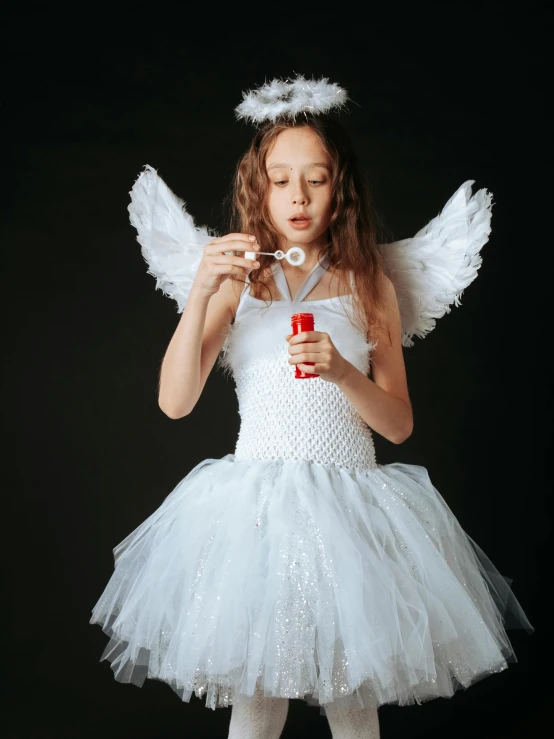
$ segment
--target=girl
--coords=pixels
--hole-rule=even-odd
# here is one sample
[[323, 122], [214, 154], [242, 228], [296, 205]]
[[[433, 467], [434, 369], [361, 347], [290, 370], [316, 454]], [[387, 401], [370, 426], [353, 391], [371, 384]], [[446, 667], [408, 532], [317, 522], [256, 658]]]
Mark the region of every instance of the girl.
[[[373, 430], [398, 445], [412, 434], [413, 420], [402, 350], [427, 333], [474, 278], [489, 231], [490, 196], [483, 191], [470, 198], [470, 182], [461, 187], [439, 217], [413, 239], [382, 247], [377, 244], [370, 200], [347, 137], [331, 117], [330, 109], [345, 102], [345, 92], [335, 84], [298, 78], [290, 83], [275, 81], [246, 96], [237, 113], [262, 124], [238, 166], [234, 184], [234, 222], [232, 232], [218, 239], [194, 227], [191, 217], [150, 167], [134, 186], [130, 213], [151, 272], [183, 313], [161, 364], [159, 406], [169, 418], [185, 418], [194, 408], [215, 363], [234, 374], [242, 424], [234, 454], [199, 463], [145, 522], [114, 549], [115, 571], [93, 611], [91, 622], [100, 624], [110, 639], [101, 659], [109, 659], [117, 680], [142, 685], [146, 677], [164, 680], [186, 701], [205, 694], [207, 707], [232, 706], [229, 738], [278, 739], [285, 723], [290, 698], [302, 698], [326, 714], [334, 739], [379, 736], [378, 707], [385, 703], [408, 704], [448, 696], [517, 660], [504, 629], [514, 625], [533, 630], [507, 583], [476, 543], [466, 534], [422, 467], [398, 463], [380, 466], [374, 457]], [[310, 312], [316, 330], [291, 332], [291, 315]]]

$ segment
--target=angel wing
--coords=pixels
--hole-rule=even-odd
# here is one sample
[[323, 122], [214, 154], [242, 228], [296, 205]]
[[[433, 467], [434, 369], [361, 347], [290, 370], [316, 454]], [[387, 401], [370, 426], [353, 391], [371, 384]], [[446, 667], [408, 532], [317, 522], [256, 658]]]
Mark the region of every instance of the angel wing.
[[206, 227], [197, 228], [192, 217], [187, 213], [185, 203], [174, 194], [150, 165], [145, 165], [144, 169], [139, 175], [130, 192], [131, 202], [128, 207], [131, 223], [137, 230], [137, 239], [141, 247], [142, 254], [148, 265], [148, 273], [156, 277], [156, 288], [162, 290], [168, 296], [176, 300], [179, 314], [184, 309], [196, 274], [200, 264], [204, 247], [213, 238]]
[[[475, 278], [482, 261], [480, 250], [487, 241], [490, 230], [492, 195], [483, 189], [472, 195], [473, 180], [468, 180], [458, 189], [444, 207], [443, 211], [413, 237], [382, 246], [387, 272], [395, 287], [402, 320], [402, 345], [413, 346], [413, 335], [423, 338], [436, 326], [436, 320], [451, 310], [451, 304], [459, 305], [462, 292]], [[148, 273], [156, 277], [156, 287], [177, 301], [178, 313], [184, 309], [202, 257], [203, 248], [213, 237], [206, 227], [198, 228], [185, 208], [185, 203], [174, 194], [151, 166], [146, 164], [130, 192], [131, 202], [128, 207], [131, 224], [136, 228], [143, 257], [148, 265]]]
[[482, 261], [480, 250], [487, 241], [490, 231], [492, 195], [483, 188], [472, 195], [473, 180], [468, 180], [455, 192], [439, 215], [413, 237], [383, 245], [382, 250], [385, 258], [387, 273], [394, 284], [402, 320], [402, 344], [406, 347], [413, 346], [413, 335], [423, 339], [436, 326], [436, 320], [451, 310], [451, 304], [459, 305], [462, 292], [475, 278]]

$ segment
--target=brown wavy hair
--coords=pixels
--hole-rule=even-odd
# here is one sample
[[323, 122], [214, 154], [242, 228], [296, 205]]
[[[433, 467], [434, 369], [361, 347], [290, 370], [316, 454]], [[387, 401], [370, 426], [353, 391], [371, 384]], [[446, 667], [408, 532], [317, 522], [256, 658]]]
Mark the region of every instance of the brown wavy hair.
[[[329, 116], [306, 116], [295, 121], [283, 119], [267, 123], [256, 132], [249, 148], [238, 163], [232, 187], [231, 231], [254, 234], [265, 251], [272, 252], [278, 249], [278, 235], [269, 213], [267, 196], [270, 182], [265, 165], [267, 155], [274, 141], [281, 132], [291, 127], [310, 127], [332, 160], [332, 215], [329, 228], [329, 267], [336, 269], [341, 280], [349, 285], [346, 276], [351, 272], [354, 279], [354, 291], [356, 298], [353, 302], [355, 316], [370, 336], [371, 327], [382, 320], [382, 283], [379, 278], [384, 269], [382, 253], [377, 240], [377, 219], [368, 185], [361, 173], [350, 139], [342, 127]], [[257, 255], [260, 267], [251, 271], [249, 277], [253, 296], [268, 301], [262, 294], [265, 289], [272, 299], [270, 290], [262, 277], [264, 271], [273, 261], [274, 257]], [[231, 278], [246, 282], [234, 274]]]

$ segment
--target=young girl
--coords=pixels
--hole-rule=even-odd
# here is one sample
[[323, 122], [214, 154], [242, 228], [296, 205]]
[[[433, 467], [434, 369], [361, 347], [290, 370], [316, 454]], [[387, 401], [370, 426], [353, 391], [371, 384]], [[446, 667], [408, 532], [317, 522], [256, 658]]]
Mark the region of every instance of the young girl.
[[[109, 660], [117, 680], [142, 685], [146, 677], [166, 681], [184, 701], [205, 695], [207, 707], [232, 706], [229, 737], [245, 739], [279, 738], [286, 720], [289, 698], [302, 698], [326, 714], [334, 738], [379, 737], [377, 706], [386, 703], [405, 705], [451, 695], [517, 660], [504, 629], [517, 626], [533, 630], [507, 583], [476, 543], [466, 534], [422, 467], [399, 463], [380, 466], [375, 459], [372, 431], [399, 445], [412, 434], [413, 420], [402, 350], [427, 333], [475, 276], [489, 231], [491, 197], [484, 190], [470, 198], [470, 182], [463, 185], [438, 217], [414, 238], [381, 247], [377, 243], [370, 201], [347, 137], [331, 117], [330, 109], [345, 102], [345, 92], [336, 85], [299, 78], [291, 82], [275, 81], [246, 96], [237, 112], [261, 125], [237, 169], [234, 185], [234, 222], [232, 232], [218, 239], [195, 227], [189, 215], [152, 169], [148, 167], [134, 186], [130, 212], [151, 271], [165, 291], [177, 300], [182, 315], [165, 355], [160, 375], [159, 406], [170, 419], [186, 417], [194, 408], [215, 363], [234, 374], [242, 424], [234, 454], [200, 462], [145, 522], [114, 549], [115, 570], [90, 620], [101, 625], [110, 640], [101, 658]], [[290, 318], [299, 313], [313, 314], [315, 331], [292, 332]], [[297, 379], [296, 367], [309, 376]]]

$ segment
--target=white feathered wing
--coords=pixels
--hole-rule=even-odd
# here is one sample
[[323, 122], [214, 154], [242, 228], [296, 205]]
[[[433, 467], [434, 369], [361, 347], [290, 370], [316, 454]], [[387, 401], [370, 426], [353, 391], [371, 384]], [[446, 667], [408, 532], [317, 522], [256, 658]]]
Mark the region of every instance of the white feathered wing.
[[423, 339], [436, 326], [436, 320], [449, 311], [452, 304], [459, 305], [462, 292], [475, 278], [482, 261], [480, 250], [487, 241], [490, 231], [492, 195], [482, 188], [472, 196], [473, 180], [468, 180], [454, 193], [441, 212], [413, 237], [383, 245], [382, 249], [386, 263], [387, 272], [394, 285], [400, 309], [402, 325], [402, 343], [406, 348], [413, 345], [413, 335]]
[[179, 313], [183, 311], [189, 296], [192, 285], [202, 259], [204, 246], [213, 238], [206, 227], [197, 227], [192, 218], [185, 208], [185, 203], [170, 190], [163, 180], [150, 165], [145, 165], [144, 169], [139, 175], [130, 193], [131, 201], [128, 207], [131, 223], [137, 230], [137, 239], [141, 247], [142, 254], [148, 265], [148, 273], [156, 277], [156, 288], [161, 290], [168, 296], [176, 300]]
[[[413, 335], [423, 338], [436, 326], [436, 320], [449, 311], [452, 304], [459, 305], [462, 292], [475, 278], [482, 261], [480, 250], [487, 241], [490, 230], [492, 195], [483, 189], [472, 195], [473, 180], [468, 180], [454, 193], [439, 215], [413, 237], [382, 245], [387, 272], [395, 287], [402, 320], [402, 345], [413, 346]], [[201, 261], [204, 246], [213, 238], [205, 227], [198, 228], [185, 209], [185, 203], [174, 194], [151, 166], [146, 165], [131, 189], [130, 222], [137, 230], [143, 256], [148, 265], [148, 272], [156, 278], [156, 287], [176, 301], [180, 313], [184, 308]]]

